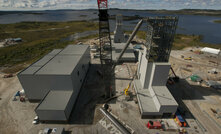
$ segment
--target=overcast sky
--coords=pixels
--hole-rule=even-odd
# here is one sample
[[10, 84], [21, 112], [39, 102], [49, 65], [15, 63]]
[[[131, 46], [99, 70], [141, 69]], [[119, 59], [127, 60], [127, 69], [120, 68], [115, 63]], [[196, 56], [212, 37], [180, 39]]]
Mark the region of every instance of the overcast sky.
[[[113, 8], [134, 9], [173, 9], [171, 10], [182, 9], [221, 9], [221, 0], [109, 0], [109, 8]], [[80, 9], [97, 8], [97, 0], [0, 0], [0, 10], [32, 10], [59, 9]]]

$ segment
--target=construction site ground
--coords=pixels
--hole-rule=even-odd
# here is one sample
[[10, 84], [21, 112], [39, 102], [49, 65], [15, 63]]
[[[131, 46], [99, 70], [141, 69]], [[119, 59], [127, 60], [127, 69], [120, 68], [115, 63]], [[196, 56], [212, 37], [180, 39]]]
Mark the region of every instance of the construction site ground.
[[[37, 134], [45, 128], [50, 128], [63, 127], [67, 133], [88, 134], [90, 133], [95, 134], [101, 134], [108, 133], [113, 134], [120, 133], [117, 129], [98, 109], [105, 103], [109, 103], [111, 112], [120, 122], [124, 122], [127, 127], [136, 134], [148, 134], [159, 133], [163, 134], [180, 133], [177, 131], [172, 130], [168, 131], [149, 129], [146, 126], [149, 120], [156, 121], [162, 120], [166, 122], [170, 122], [174, 119], [141, 119], [141, 118], [135, 92], [133, 88], [133, 82], [129, 89], [130, 100], [126, 101], [123, 91], [133, 79], [133, 77], [136, 72], [136, 63], [127, 63], [116, 66], [115, 72], [112, 83], [113, 97], [110, 99], [105, 99], [104, 92], [104, 84], [101, 77], [97, 71], [100, 70], [99, 59], [92, 59], [92, 64], [88, 72], [86, 80], [85, 80], [78, 98], [71, 115], [69, 123], [58, 124], [54, 123], [40, 123], [36, 125], [32, 124], [32, 122], [36, 115], [34, 111], [38, 103], [30, 103], [29, 101], [23, 102], [18, 101], [13, 101], [14, 96], [18, 90], [23, 90], [16, 76], [11, 78], [3, 78], [3, 73], [0, 74], [0, 134]], [[211, 63], [210, 61], [212, 57], [208, 57], [204, 54], [196, 54], [194, 51], [190, 51], [194, 48], [190, 48], [183, 50], [171, 52], [170, 62], [176, 73], [181, 78], [179, 82], [168, 86], [169, 89], [174, 97], [177, 101], [184, 112], [184, 118], [187, 122], [188, 126], [185, 128], [189, 134], [205, 133], [208, 134], [221, 134], [221, 119], [217, 119], [209, 108], [221, 109], [221, 95], [220, 91], [205, 86], [198, 83], [191, 82], [188, 77], [192, 74], [198, 74], [204, 80], [212, 79], [213, 80], [219, 81], [221, 76], [220, 73], [216, 74], [209, 74], [208, 70], [215, 68], [215, 63]], [[192, 60], [185, 60], [181, 55], [192, 58]]]

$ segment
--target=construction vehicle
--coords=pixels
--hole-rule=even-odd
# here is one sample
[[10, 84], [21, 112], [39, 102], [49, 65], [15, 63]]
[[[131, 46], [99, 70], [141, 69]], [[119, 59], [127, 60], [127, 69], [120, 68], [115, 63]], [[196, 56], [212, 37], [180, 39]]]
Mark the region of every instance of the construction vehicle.
[[186, 127], [187, 125], [185, 121], [179, 112], [177, 111], [175, 115], [176, 115], [174, 121], [175, 119], [176, 124], [177, 122], [179, 126], [182, 127]]
[[7, 74], [2, 77], [4, 78], [9, 78], [13, 77], [13, 74]]
[[189, 58], [184, 58], [184, 60], [192, 60], [192, 57], [187, 57]]
[[128, 91], [130, 87], [130, 83], [127, 87], [127, 88], [124, 89], [125, 100], [129, 101], [130, 99], [129, 91]]
[[128, 85], [128, 87], [124, 89], [124, 93], [127, 97], [129, 94], [129, 92], [128, 91], [130, 87], [130, 85]]
[[150, 129], [162, 129], [162, 124], [158, 121], [150, 121], [147, 123], [147, 127]]

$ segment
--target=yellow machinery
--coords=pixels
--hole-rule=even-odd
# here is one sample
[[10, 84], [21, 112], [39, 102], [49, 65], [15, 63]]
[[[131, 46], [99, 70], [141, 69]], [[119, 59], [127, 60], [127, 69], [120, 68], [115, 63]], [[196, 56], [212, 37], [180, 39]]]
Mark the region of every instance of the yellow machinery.
[[192, 60], [192, 57], [188, 57], [190, 58], [184, 58], [184, 60]]
[[124, 93], [127, 97], [129, 94], [129, 92], [128, 91], [130, 87], [130, 83], [127, 88], [124, 89]]

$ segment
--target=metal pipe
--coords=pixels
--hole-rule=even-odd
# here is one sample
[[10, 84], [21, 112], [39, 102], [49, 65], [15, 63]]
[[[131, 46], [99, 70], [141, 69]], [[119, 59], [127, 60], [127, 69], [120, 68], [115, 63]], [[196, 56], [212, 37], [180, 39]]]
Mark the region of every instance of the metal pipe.
[[143, 22], [143, 20], [140, 20], [137, 24], [133, 31], [131, 35], [127, 41], [125, 45], [118, 58], [117, 59], [117, 60], [112, 69], [114, 70], [115, 67], [119, 62], [126, 50], [134, 37], [139, 29]]
[[123, 134], [130, 134], [130, 132], [116, 119], [106, 110], [102, 108], [100, 108], [100, 111], [113, 123], [115, 127], [117, 127], [119, 131]]

